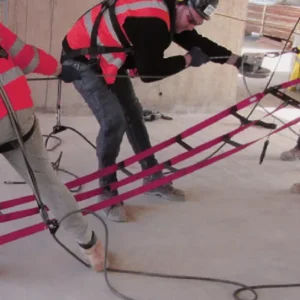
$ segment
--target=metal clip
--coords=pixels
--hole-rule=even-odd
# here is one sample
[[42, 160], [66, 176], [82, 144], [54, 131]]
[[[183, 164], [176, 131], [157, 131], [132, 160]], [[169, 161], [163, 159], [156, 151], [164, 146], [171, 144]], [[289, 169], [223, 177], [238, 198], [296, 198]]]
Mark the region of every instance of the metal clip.
[[49, 230], [52, 235], [54, 235], [57, 231], [59, 228], [59, 224], [57, 220], [55, 219], [51, 220], [48, 220], [47, 225]]

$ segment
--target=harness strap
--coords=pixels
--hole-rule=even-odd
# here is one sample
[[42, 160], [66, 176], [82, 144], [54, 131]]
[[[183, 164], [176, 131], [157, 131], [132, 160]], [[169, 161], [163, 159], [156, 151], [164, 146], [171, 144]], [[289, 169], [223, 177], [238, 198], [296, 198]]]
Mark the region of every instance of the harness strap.
[[117, 19], [115, 12], [115, 3], [109, 7], [109, 12], [112, 24], [115, 32], [120, 42], [125, 49], [131, 48], [131, 46], [128, 41], [123, 32]]
[[[11, 151], [18, 148], [19, 146], [19, 144], [16, 138], [15, 140], [13, 140], [1, 145], [0, 148], [0, 153], [4, 153], [10, 151]], [[36, 125], [36, 119], [34, 116], [34, 122], [31, 128], [23, 137], [23, 141], [26, 142], [32, 135], [35, 129]]]
[[100, 54], [112, 53], [123, 52], [129, 52], [129, 50], [128, 49], [124, 49], [120, 47], [116, 47], [102, 46], [97, 45], [96, 47], [83, 48], [75, 49], [70, 48], [69, 44], [66, 38], [66, 36], [63, 41], [63, 48], [64, 52], [63, 56], [65, 59], [68, 58], [74, 58], [82, 56], [89, 55], [93, 58], [95, 58]]
[[[90, 49], [94, 50], [98, 47], [97, 43], [98, 29], [99, 31], [100, 22], [102, 18], [104, 12], [106, 11], [107, 7], [105, 3], [103, 5], [102, 3], [101, 9], [94, 22], [91, 35], [90, 48]], [[96, 60], [98, 63], [98, 55], [96, 50], [95, 52], [91, 54], [91, 60]]]
[[[72, 49], [69, 44], [65, 35], [62, 44], [63, 49], [62, 60], [63, 61], [69, 58], [77, 58], [82, 59], [86, 55], [90, 55], [91, 59], [90, 58], [91, 63], [98, 63], [99, 60], [98, 55], [101, 54], [112, 53], [116, 53], [123, 52], [128, 53], [132, 52], [132, 49], [121, 29], [115, 13], [115, 4], [109, 4], [103, 3], [101, 9], [94, 22], [91, 35], [90, 47], [86, 48]], [[108, 8], [113, 27], [123, 47], [117, 47], [101, 46], [97, 44], [97, 39], [99, 26], [104, 13]]]

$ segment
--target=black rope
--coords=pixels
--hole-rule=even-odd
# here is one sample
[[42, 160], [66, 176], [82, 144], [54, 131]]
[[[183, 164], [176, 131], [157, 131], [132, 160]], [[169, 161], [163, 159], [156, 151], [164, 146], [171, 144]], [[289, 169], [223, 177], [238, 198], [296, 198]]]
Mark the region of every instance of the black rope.
[[[42, 135], [43, 137], [47, 137], [45, 145], [47, 151], [53, 151], [61, 145], [62, 141], [59, 137], [47, 135]], [[63, 152], [61, 151], [56, 161], [50, 163], [55, 171], [60, 172], [67, 174], [76, 179], [77, 179], [80, 177], [75, 174], [67, 170], [60, 167], [60, 164]], [[9, 185], [26, 184], [26, 182], [24, 181], [15, 181], [7, 180], [2, 183]], [[52, 148], [48, 148], [47, 150], [47, 144], [50, 138], [52, 138], [58, 141]], [[78, 192], [82, 189], [82, 185], [80, 185], [76, 188], [72, 189], [69, 190], [74, 193], [77, 192]]]
[[[166, 274], [149, 272], [128, 270], [109, 268], [107, 268], [108, 254], [108, 246], [109, 234], [107, 226], [101, 217], [96, 213], [92, 211], [84, 209], [82, 209], [71, 212], [62, 218], [58, 223], [58, 228], [64, 220], [72, 215], [85, 212], [92, 215], [98, 219], [102, 224], [104, 228], [105, 233], [104, 252], [104, 267], [103, 271], [106, 282], [111, 292], [120, 298], [126, 300], [135, 300], [117, 291], [110, 282], [108, 275], [109, 272], [113, 273], [126, 274], [136, 275], [141, 276], [161, 278], [183, 280], [206, 281], [206, 282], [221, 283], [229, 285], [238, 286], [239, 288], [238, 290], [234, 291], [233, 295], [238, 294], [234, 297], [238, 300], [243, 300], [237, 295], [245, 291], [249, 291], [253, 294], [253, 298], [250, 300], [257, 300], [258, 296], [255, 289], [242, 283], [230, 280], [217, 278], [196, 276], [180, 275]], [[52, 235], [55, 241], [68, 253], [74, 258], [86, 267], [91, 269], [91, 266], [79, 257], [60, 241], [56, 236], [57, 230]]]
[[[60, 140], [60, 143], [56, 145], [52, 148], [47, 151], [51, 151], [59, 146], [61, 143], [61, 139], [57, 137], [54, 137], [53, 135], [68, 129], [76, 133], [88, 143], [92, 148], [96, 149], [96, 146], [90, 141], [81, 133], [77, 130], [69, 126], [55, 125], [52, 132], [48, 135], [44, 135], [47, 137], [45, 143], [46, 150], [47, 148], [48, 142], [50, 138], [55, 138], [59, 140]], [[55, 170], [69, 175], [77, 179], [79, 178], [79, 176], [67, 170], [60, 167], [60, 163], [62, 156], [63, 152], [61, 151], [58, 158], [57, 159], [52, 165], [54, 169]], [[78, 187], [74, 189], [70, 189], [70, 191], [74, 193], [79, 191], [82, 190], [82, 185], [79, 185]]]
[[[180, 275], [166, 274], [150, 272], [139, 271], [119, 269], [111, 268], [107, 268], [108, 246], [109, 234], [107, 226], [101, 217], [96, 213], [92, 211], [85, 209], [81, 209], [76, 211], [71, 212], [62, 218], [58, 223], [59, 227], [62, 222], [67, 218], [77, 213], [82, 213], [84, 212], [92, 215], [98, 219], [102, 224], [104, 228], [105, 233], [104, 256], [104, 269], [103, 269], [105, 280], [109, 288], [114, 294], [122, 299], [127, 300], [135, 300], [131, 298], [122, 294], [115, 289], [110, 282], [108, 277], [108, 273], [130, 274], [133, 275], [150, 277], [170, 279], [181, 280], [206, 281], [204, 282], [220, 283], [229, 285], [238, 286], [239, 288], [234, 291], [232, 295], [235, 300], [243, 300], [242, 294], [248, 291], [253, 294], [253, 298], [249, 300], [258, 300], [258, 295], [256, 290], [267, 289], [290, 288], [300, 288], [300, 283], [282, 284], [258, 285], [249, 286], [245, 284], [235, 281], [224, 279], [209, 277], [196, 276]], [[60, 241], [56, 236], [57, 230], [52, 235], [55, 241], [68, 253], [87, 268], [91, 268], [90, 265], [80, 258]]]

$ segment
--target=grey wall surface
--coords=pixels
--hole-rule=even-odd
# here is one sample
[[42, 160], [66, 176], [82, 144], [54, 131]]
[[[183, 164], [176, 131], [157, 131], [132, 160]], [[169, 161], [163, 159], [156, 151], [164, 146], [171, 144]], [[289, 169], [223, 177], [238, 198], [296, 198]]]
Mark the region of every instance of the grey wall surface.
[[[200, 68], [190, 68], [175, 76], [150, 84], [143, 83], [138, 79], [133, 80], [137, 95], [145, 107], [158, 110], [172, 112], [188, 112], [213, 110], [217, 107], [224, 107], [235, 102], [237, 86], [237, 71], [231, 66], [222, 66], [211, 63]], [[27, 42], [42, 48], [58, 58], [61, 50], [61, 41], [67, 31], [82, 13], [99, 1], [93, 0], [8, 0], [8, 26]], [[197, 29], [202, 34], [237, 53], [240, 53], [244, 34], [248, 0], [220, 0], [220, 5], [216, 15], [209, 21]], [[40, 81], [30, 83], [36, 107], [41, 110], [51, 112], [55, 110], [57, 89], [57, 81]], [[82, 114], [90, 111], [71, 84], [63, 84], [62, 100], [63, 114]], [[166, 52], [166, 56], [174, 55], [185, 52], [176, 45], [172, 45]], [[4, 20], [3, 11], [4, 1], [1, 1], [1, 20]], [[229, 18], [224, 16], [234, 17]]]

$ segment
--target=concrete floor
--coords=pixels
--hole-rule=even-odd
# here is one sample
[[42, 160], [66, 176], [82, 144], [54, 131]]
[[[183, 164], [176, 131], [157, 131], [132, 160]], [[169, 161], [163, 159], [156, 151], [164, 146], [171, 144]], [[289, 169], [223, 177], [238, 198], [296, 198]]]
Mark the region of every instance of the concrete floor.
[[[294, 146], [296, 137], [287, 130], [272, 137], [265, 162], [261, 166], [258, 163], [263, 141], [231, 157], [185, 177], [175, 182], [176, 187], [186, 190], [188, 200], [184, 203], [172, 203], [158, 198], [142, 195], [127, 201], [126, 206], [131, 217], [131, 221], [125, 224], [107, 223], [110, 236], [109, 244], [112, 260], [112, 267], [136, 270], [222, 278], [240, 281], [246, 284], [268, 284], [300, 282], [300, 269], [299, 254], [300, 244], [299, 225], [300, 195], [290, 194], [289, 187], [296, 181], [300, 181], [300, 164], [296, 162], [283, 162], [279, 160], [280, 153]], [[109, 290], [105, 283], [103, 274], [97, 274], [83, 267], [56, 244], [46, 231], [0, 247], [0, 299], [37, 300], [48, 300], [117, 299]], [[191, 299], [212, 300], [217, 299], [230, 300], [235, 287], [219, 284], [158, 279], [125, 275], [109, 274], [111, 281], [118, 290], [135, 299]], [[60, 150], [64, 152], [60, 166], [81, 176], [95, 171], [97, 165], [94, 150], [72, 131], [65, 131], [59, 135], [64, 143], [53, 152], [49, 152], [52, 161], [56, 160]], [[157, 143], [177, 134], [209, 116], [207, 115], [177, 115], [173, 121], [160, 120], [147, 124], [153, 144]], [[21, 180], [5, 160], [0, 159], [0, 171], [1, 201], [31, 193], [26, 185], [11, 186], [3, 184], [3, 180]], [[233, 129], [240, 124], [235, 119], [229, 118], [185, 140], [193, 146]], [[62, 123], [76, 128], [88, 138], [94, 142], [98, 127], [93, 117], [62, 117]], [[300, 289], [259, 291], [259, 299], [270, 300], [297, 299]], [[24, 220], [1, 224], [0, 234], [37, 222], [39, 215]], [[55, 115], [39, 114], [43, 134], [49, 134], [55, 122]], [[260, 128], [252, 128], [238, 137], [237, 141], [248, 141], [269, 132]], [[182, 152], [182, 147], [175, 145], [161, 152], [157, 156], [160, 161]], [[103, 227], [93, 216], [86, 217], [99, 236], [104, 237]], [[133, 154], [125, 137], [121, 151], [120, 160]], [[70, 236], [62, 230], [58, 234], [74, 251], [78, 251]], [[300, 113], [286, 110], [279, 115], [286, 120]], [[180, 165], [186, 165], [201, 160], [210, 150]], [[59, 172], [61, 179], [65, 182], [72, 178]], [[82, 187], [85, 191], [96, 186], [95, 182]], [[140, 168], [135, 164], [130, 170], [136, 171]], [[131, 189], [135, 184], [122, 190]], [[93, 203], [95, 198], [85, 203]]]

